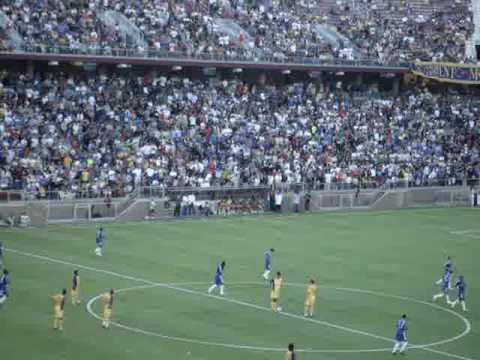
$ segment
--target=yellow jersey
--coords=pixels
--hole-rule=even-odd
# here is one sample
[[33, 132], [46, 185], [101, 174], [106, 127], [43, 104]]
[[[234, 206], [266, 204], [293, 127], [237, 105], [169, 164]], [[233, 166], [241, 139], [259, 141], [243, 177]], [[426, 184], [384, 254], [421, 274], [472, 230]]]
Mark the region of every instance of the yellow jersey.
[[315, 302], [317, 290], [318, 289], [316, 285], [314, 284], [308, 285], [306, 297], [306, 302], [307, 304], [311, 304], [314, 302]]
[[283, 278], [279, 277], [281, 278], [276, 278], [272, 279], [271, 284], [271, 297], [274, 298], [279, 298], [280, 296], [280, 292], [283, 285]]
[[80, 276], [78, 275], [74, 275], [72, 281], [72, 290], [73, 292], [77, 292], [79, 291], [80, 283]]
[[113, 308], [113, 299], [114, 301], [113, 295], [109, 293], [105, 293], [102, 297], [102, 298], [104, 305], [104, 310], [112, 310]]
[[65, 302], [65, 296], [62, 294], [57, 294], [52, 296], [54, 308], [54, 312], [59, 312], [63, 311]]

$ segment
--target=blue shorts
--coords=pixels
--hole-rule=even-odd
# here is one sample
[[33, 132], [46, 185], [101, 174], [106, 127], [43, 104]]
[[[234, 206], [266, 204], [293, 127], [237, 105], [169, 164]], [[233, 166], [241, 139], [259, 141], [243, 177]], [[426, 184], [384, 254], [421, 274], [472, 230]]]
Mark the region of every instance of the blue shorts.
[[406, 338], [405, 334], [403, 332], [401, 333], [397, 333], [395, 337], [395, 340], [398, 342], [403, 342], [407, 341]]
[[223, 285], [223, 277], [219, 275], [216, 275], [214, 281], [215, 285], [220, 286], [218, 285]]

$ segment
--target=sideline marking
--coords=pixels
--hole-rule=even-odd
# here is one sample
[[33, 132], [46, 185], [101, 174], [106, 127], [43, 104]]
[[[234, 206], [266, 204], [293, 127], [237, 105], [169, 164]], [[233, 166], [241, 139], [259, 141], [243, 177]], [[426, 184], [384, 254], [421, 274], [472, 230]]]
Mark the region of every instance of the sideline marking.
[[[271, 311], [271, 309], [261, 306], [241, 301], [223, 297], [212, 295], [206, 293], [179, 287], [165, 283], [158, 283], [143, 279], [111, 271], [100, 269], [94, 267], [77, 264], [45, 256], [9, 248], [4, 249], [12, 253], [55, 263], [71, 266], [90, 271], [110, 275], [116, 277], [143, 283], [149, 285], [166, 288], [189, 294], [204, 296], [261, 310]], [[389, 338], [327, 322], [309, 318], [289, 313], [281, 312], [280, 315], [312, 322], [322, 325], [342, 330], [353, 333], [387, 341], [391, 343], [395, 341]], [[415, 350], [415, 348], [434, 353], [463, 360], [474, 360], [476, 359], [466, 357], [429, 348], [428, 346], [440, 345], [437, 342], [432, 345], [427, 344], [423, 345], [411, 345], [410, 348]], [[471, 325], [468, 319], [453, 310], [443, 308], [435, 304], [430, 304], [441, 309], [447, 310], [463, 320], [466, 325], [465, 331], [460, 335], [455, 337], [455, 341], [471, 332]], [[453, 338], [447, 342], [454, 341]], [[365, 291], [360, 289], [360, 292]]]

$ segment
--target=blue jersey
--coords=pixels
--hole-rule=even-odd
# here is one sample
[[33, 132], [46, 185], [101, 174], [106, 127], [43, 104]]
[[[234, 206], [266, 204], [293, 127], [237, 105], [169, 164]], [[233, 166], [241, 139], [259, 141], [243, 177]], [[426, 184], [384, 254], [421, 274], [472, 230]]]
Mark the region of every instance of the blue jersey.
[[450, 259], [448, 259], [444, 266], [445, 272], [449, 272], [453, 271], [453, 261]]
[[4, 296], [8, 296], [9, 293], [8, 292], [9, 276], [7, 274], [3, 274], [1, 278], [0, 279], [0, 297]]
[[456, 286], [458, 290], [458, 299], [462, 301], [466, 300], [465, 299], [465, 294], [466, 284], [463, 280], [459, 280], [458, 282], [457, 280]]
[[102, 247], [103, 247], [104, 243], [104, 238], [105, 238], [103, 230], [98, 230], [96, 237], [96, 242], [97, 246]]
[[265, 270], [271, 271], [272, 261], [272, 252], [273, 251], [269, 250], [265, 252], [264, 257], [264, 264]]
[[407, 340], [406, 333], [407, 329], [406, 320], [403, 318], [401, 318], [397, 323], [396, 333], [395, 340], [398, 341], [405, 341]]
[[223, 279], [223, 272], [224, 268], [223, 268], [221, 263], [217, 265], [216, 273], [215, 275], [214, 282], [217, 286], [222, 285], [224, 284]]
[[443, 288], [444, 292], [448, 292], [450, 285], [451, 272], [450, 271], [446, 271], [444, 274], [443, 279]]

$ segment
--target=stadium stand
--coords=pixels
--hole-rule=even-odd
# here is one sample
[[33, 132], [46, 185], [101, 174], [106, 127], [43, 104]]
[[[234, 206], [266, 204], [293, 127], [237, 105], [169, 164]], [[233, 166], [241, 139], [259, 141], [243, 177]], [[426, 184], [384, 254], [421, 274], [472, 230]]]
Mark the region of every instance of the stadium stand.
[[[458, 0], [404, 0], [324, 1], [306, 6], [300, 2], [280, 1], [273, 10], [270, 6], [258, 6], [258, 2], [230, 0], [220, 1], [189, 0], [183, 1], [79, 0], [9, 0], [0, 8], [23, 39], [24, 43], [14, 45], [21, 50], [45, 52], [84, 53], [101, 49], [105, 54], [118, 49], [128, 49], [134, 53], [156, 56], [179, 53], [192, 56], [201, 54], [229, 59], [246, 59], [271, 58], [289, 61], [300, 58], [340, 59], [352, 57], [374, 59], [383, 63], [400, 63], [417, 59], [465, 62], [465, 44], [473, 33], [473, 22], [469, 2]], [[329, 25], [352, 42], [358, 52], [353, 56], [350, 42], [341, 41], [333, 46], [319, 29], [319, 25]], [[239, 28], [236, 33], [218, 25], [227, 19], [233, 22], [232, 28]], [[0, 34], [2, 49], [10, 49], [13, 45], [4, 39], [4, 34]], [[104, 16], [107, 11], [112, 21], [106, 21]]]
[[115, 72], [103, 74], [40, 71], [32, 75], [5, 70], [1, 73], [0, 96], [0, 138], [2, 149], [0, 153], [0, 189], [23, 189], [43, 199], [49, 190], [73, 194], [86, 193], [90, 196], [105, 196], [105, 191], [119, 197], [139, 186], [162, 186], [191, 187], [289, 184], [304, 183], [313, 188], [342, 182], [362, 186], [408, 181], [414, 185], [434, 183], [457, 184], [468, 178], [480, 178], [479, 153], [479, 98], [449, 90], [435, 91], [419, 86], [405, 89], [397, 96], [366, 84], [356, 89], [339, 81], [298, 81], [294, 78], [283, 84], [272, 82], [264, 85], [229, 76], [212, 79], [170, 75], [171, 76]]

